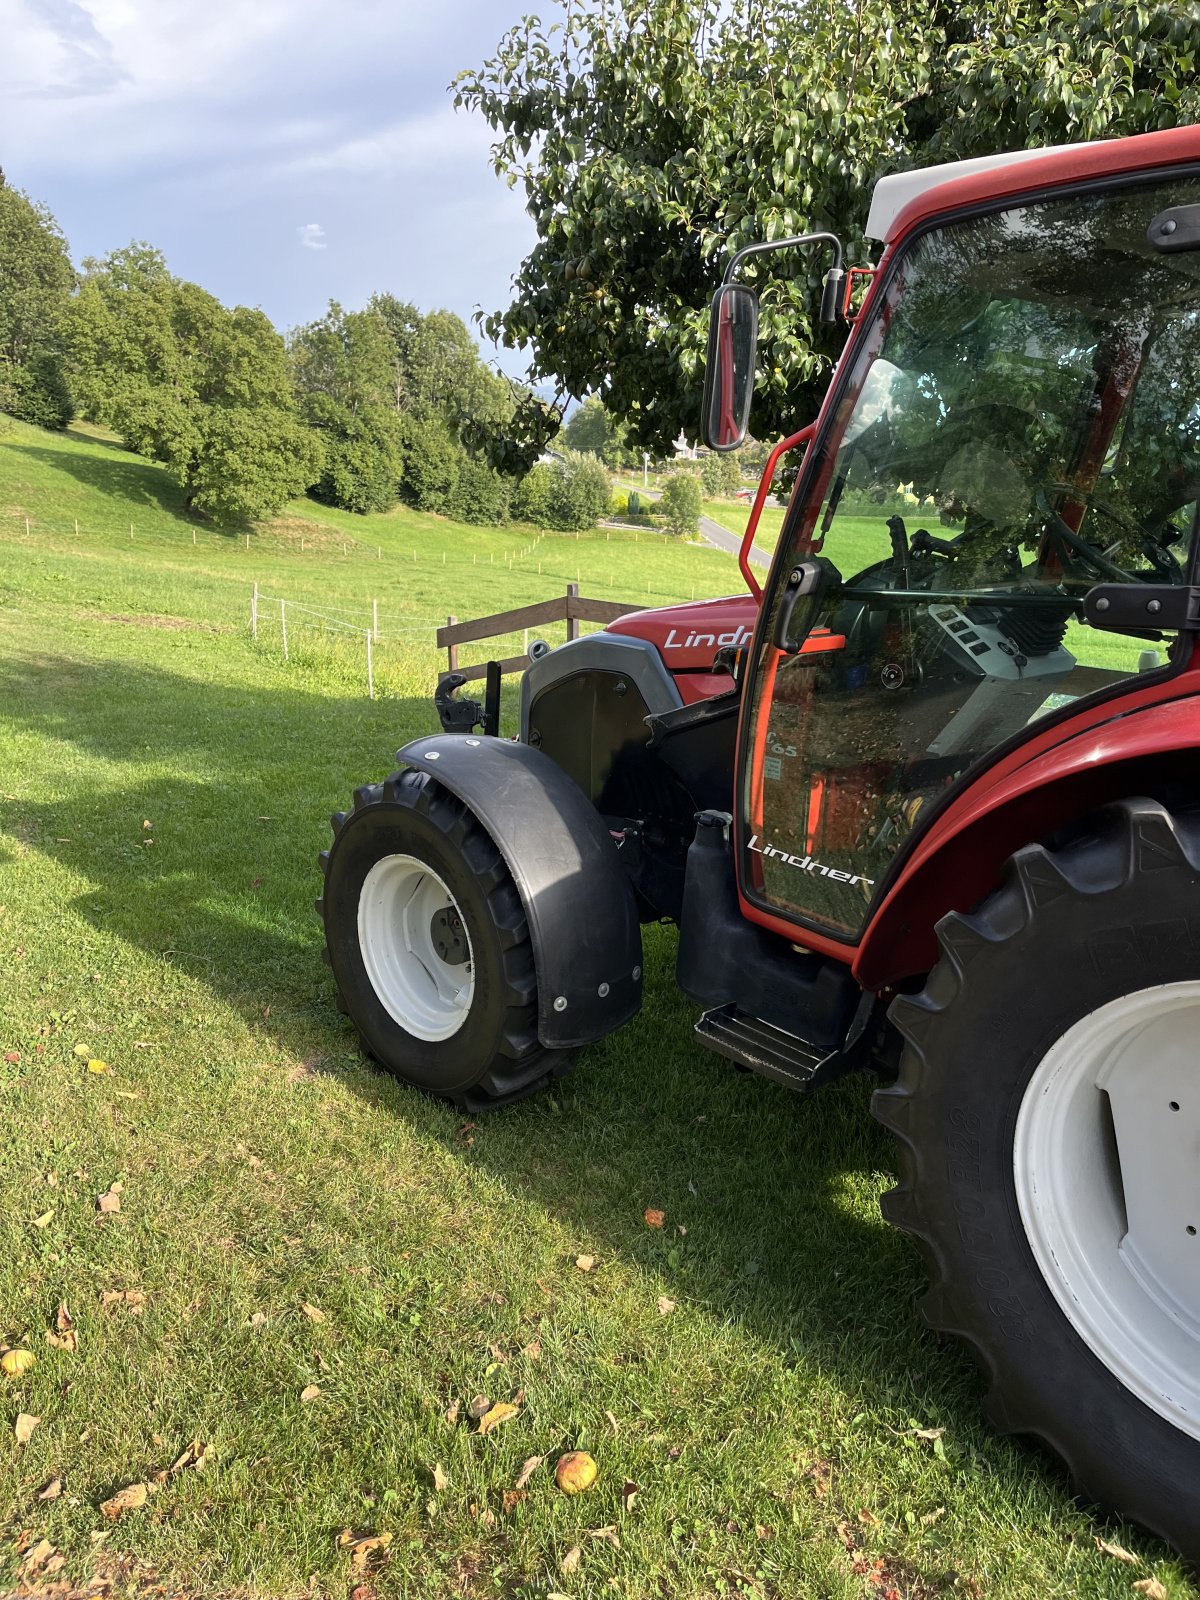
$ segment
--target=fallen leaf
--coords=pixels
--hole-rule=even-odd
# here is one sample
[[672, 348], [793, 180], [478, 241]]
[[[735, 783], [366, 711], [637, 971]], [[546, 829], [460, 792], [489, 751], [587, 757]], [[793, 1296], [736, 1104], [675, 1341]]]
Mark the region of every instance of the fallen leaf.
[[605, 1410], [605, 1416], [611, 1427], [615, 1436], [619, 1436], [619, 1430], [617, 1421], [611, 1410]]
[[557, 1485], [564, 1494], [574, 1495], [584, 1492], [594, 1484], [598, 1475], [598, 1467], [592, 1456], [584, 1451], [573, 1451], [563, 1455], [556, 1464], [555, 1475]]
[[56, 1499], [62, 1494], [62, 1480], [56, 1477], [49, 1481], [37, 1495], [38, 1501], [51, 1501]]
[[665, 1213], [661, 1210], [653, 1208], [647, 1208], [643, 1213], [644, 1221], [649, 1228], [662, 1229], [665, 1222]]
[[301, 1403], [310, 1403], [323, 1393], [318, 1385], [308, 1385], [301, 1391], [300, 1398]]
[[540, 1341], [535, 1339], [531, 1341], [521, 1349], [521, 1354], [531, 1360], [537, 1361], [541, 1358], [543, 1351]]
[[86, 1061], [91, 1057], [91, 1052], [88, 1046], [78, 1042], [73, 1048], [73, 1052], [76, 1057]]
[[1132, 1586], [1133, 1590], [1148, 1597], [1148, 1600], [1168, 1600], [1168, 1591], [1160, 1581], [1153, 1577], [1149, 1577], [1134, 1582]]
[[507, 1364], [509, 1357], [502, 1347], [497, 1343], [488, 1344], [488, 1353], [497, 1364]]
[[338, 1537], [337, 1543], [340, 1548], [349, 1549], [352, 1568], [362, 1570], [372, 1555], [382, 1554], [388, 1547], [392, 1541], [393, 1536], [391, 1532], [372, 1534], [354, 1535], [350, 1529], [344, 1529]]
[[621, 1546], [617, 1527], [613, 1525], [589, 1530], [588, 1538], [607, 1541], [614, 1549], [620, 1550]]
[[47, 1538], [41, 1538], [27, 1553], [21, 1566], [21, 1573], [27, 1577], [34, 1575], [48, 1560], [55, 1552], [53, 1544]]
[[29, 1372], [36, 1364], [36, 1357], [32, 1351], [24, 1348], [13, 1348], [5, 1351], [0, 1357], [0, 1367], [7, 1378], [17, 1378]]
[[450, 1426], [454, 1426], [457, 1422], [460, 1410], [460, 1401], [456, 1398], [445, 1411], [445, 1420]]
[[502, 1509], [505, 1514], [510, 1514], [517, 1505], [528, 1498], [528, 1492], [523, 1489], [502, 1490]]
[[486, 1396], [481, 1394], [472, 1398], [467, 1407], [468, 1416], [471, 1420], [478, 1421], [491, 1409], [492, 1403]]
[[144, 830], [149, 830], [152, 826], [152, 822], [149, 820], [144, 820], [142, 826]]
[[120, 1189], [117, 1185], [112, 1185], [108, 1191], [98, 1197], [97, 1204], [99, 1213], [107, 1215], [117, 1213], [121, 1210]]
[[22, 1412], [17, 1415], [14, 1425], [14, 1434], [18, 1445], [24, 1445], [28, 1443], [34, 1431], [40, 1422], [41, 1418]]
[[858, 1520], [865, 1525], [870, 1526], [879, 1526], [879, 1518], [868, 1509], [862, 1507], [858, 1512]]
[[78, 1338], [73, 1319], [65, 1303], [60, 1303], [55, 1314], [55, 1329], [46, 1331], [46, 1340], [53, 1346], [74, 1353], [78, 1346]]
[[1123, 1562], [1140, 1564], [1140, 1558], [1115, 1542], [1111, 1543], [1097, 1536], [1094, 1541], [1098, 1550]]
[[116, 1520], [128, 1512], [140, 1509], [145, 1505], [149, 1494], [148, 1485], [144, 1482], [138, 1482], [127, 1486], [100, 1504], [100, 1509], [103, 1515], [110, 1520]]
[[535, 1455], [526, 1459], [523, 1464], [514, 1486], [517, 1491], [523, 1491], [537, 1469], [542, 1463], [545, 1457], [539, 1455]]
[[943, 1426], [936, 1428], [929, 1428], [923, 1429], [919, 1428], [912, 1430], [915, 1437], [927, 1441], [933, 1441], [943, 1436], [946, 1430]]
[[640, 1486], [630, 1480], [626, 1480], [622, 1489], [622, 1505], [625, 1512], [630, 1512], [640, 1492]]
[[88, 1059], [87, 1066], [88, 1072], [99, 1075], [108, 1073], [111, 1069], [106, 1061], [96, 1058]]
[[102, 1307], [107, 1308], [115, 1304], [126, 1304], [134, 1315], [140, 1315], [145, 1303], [146, 1295], [140, 1290], [106, 1290], [101, 1292], [101, 1301]]
[[436, 1493], [442, 1493], [449, 1485], [449, 1477], [440, 1463], [436, 1463], [432, 1471], [433, 1486]]
[[307, 1303], [303, 1303], [302, 1308], [305, 1315], [313, 1322], [319, 1324], [326, 1321], [325, 1313], [321, 1309], [314, 1305]]
[[582, 1549], [578, 1544], [568, 1550], [560, 1562], [560, 1569], [565, 1576], [578, 1569], [582, 1555]]
[[660, 1295], [657, 1299], [656, 1304], [660, 1315], [666, 1316], [676, 1308], [676, 1302], [665, 1295]]
[[249, 1319], [249, 1326], [254, 1327], [258, 1327], [265, 1326], [268, 1321], [267, 1315], [260, 1310], [253, 1313]]
[[479, 1420], [479, 1434], [486, 1434], [518, 1414], [519, 1406], [505, 1402], [500, 1402], [489, 1409]]
[[586, 1254], [581, 1254], [575, 1258], [575, 1265], [581, 1272], [590, 1273], [594, 1268], [596, 1264], [596, 1260], [593, 1256]]
[[34, 1219], [31, 1225], [37, 1229], [44, 1230], [53, 1219], [55, 1212], [53, 1207], [40, 1216]]
[[21, 1060], [20, 1052], [14, 1051], [5, 1052], [4, 1059], [5, 1062], [11, 1064], [19, 1064]]
[[176, 1476], [189, 1468], [196, 1471], [203, 1471], [211, 1447], [197, 1439], [192, 1441], [176, 1459], [168, 1470], [167, 1476]]

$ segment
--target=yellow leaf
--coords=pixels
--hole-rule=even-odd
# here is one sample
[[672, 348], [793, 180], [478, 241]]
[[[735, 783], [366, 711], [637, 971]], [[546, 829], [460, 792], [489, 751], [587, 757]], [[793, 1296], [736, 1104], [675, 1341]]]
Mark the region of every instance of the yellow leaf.
[[48, 1482], [38, 1494], [37, 1499], [41, 1501], [49, 1501], [57, 1499], [62, 1493], [62, 1480], [56, 1477]]
[[665, 1295], [660, 1295], [657, 1299], [656, 1304], [660, 1315], [666, 1316], [676, 1308], [676, 1302]]
[[592, 1255], [582, 1254], [575, 1258], [575, 1265], [581, 1272], [588, 1273], [592, 1271], [596, 1264], [596, 1260]]
[[318, 1385], [307, 1385], [301, 1392], [300, 1399], [302, 1403], [310, 1403], [323, 1393]]
[[1146, 1596], [1148, 1600], [1168, 1600], [1168, 1591], [1160, 1581], [1153, 1577], [1149, 1577], [1133, 1583], [1132, 1587], [1134, 1591]]
[[432, 1473], [433, 1485], [436, 1493], [442, 1493], [448, 1486], [450, 1480], [440, 1462], [435, 1464]]
[[48, 1539], [42, 1538], [30, 1548], [23, 1561], [21, 1568], [22, 1574], [28, 1577], [34, 1575], [48, 1560], [54, 1553], [54, 1547]]
[[524, 1490], [533, 1474], [544, 1459], [544, 1456], [536, 1455], [526, 1459], [517, 1478], [514, 1486], [517, 1491]]
[[36, 1363], [36, 1358], [32, 1351], [21, 1348], [7, 1350], [0, 1358], [0, 1367], [7, 1378], [17, 1378], [30, 1371]]
[[110, 1520], [116, 1520], [126, 1513], [139, 1509], [145, 1505], [148, 1497], [148, 1485], [144, 1482], [139, 1482], [127, 1486], [100, 1504], [100, 1509], [103, 1515]]
[[560, 1562], [560, 1569], [565, 1576], [575, 1571], [579, 1566], [582, 1554], [581, 1546], [575, 1545], [568, 1550]]
[[32, 1226], [40, 1230], [45, 1229], [53, 1219], [55, 1212], [53, 1207], [32, 1221]]
[[519, 1407], [513, 1404], [505, 1402], [501, 1402], [494, 1405], [479, 1421], [479, 1434], [486, 1434], [518, 1414]]
[[14, 1434], [18, 1444], [23, 1445], [28, 1443], [41, 1418], [23, 1412], [18, 1414], [14, 1424]]
[[87, 1065], [88, 1072], [95, 1074], [104, 1074], [110, 1071], [108, 1063], [98, 1058], [93, 1058], [88, 1060]]
[[76, 1057], [87, 1061], [91, 1055], [91, 1051], [86, 1045], [79, 1043], [74, 1046], [73, 1052]]
[[305, 1315], [314, 1323], [323, 1323], [326, 1319], [325, 1313], [321, 1309], [314, 1305], [307, 1303], [302, 1303], [302, 1309]]

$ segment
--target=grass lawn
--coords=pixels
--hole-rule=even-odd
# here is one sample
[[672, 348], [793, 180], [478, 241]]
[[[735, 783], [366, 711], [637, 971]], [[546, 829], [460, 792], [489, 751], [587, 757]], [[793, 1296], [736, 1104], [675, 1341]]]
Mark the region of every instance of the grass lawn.
[[[646, 1009], [543, 1098], [474, 1125], [371, 1070], [335, 1007], [312, 906], [329, 815], [407, 739], [432, 728], [433, 623], [544, 596], [578, 573], [585, 592], [661, 601], [735, 586], [732, 558], [656, 540], [543, 539], [522, 530], [479, 531], [405, 513], [358, 520], [303, 506], [245, 544], [183, 523], [163, 475], [106, 443], [15, 430], [0, 440], [0, 965], [0, 1087], [0, 1343], [34, 1352], [33, 1370], [0, 1383], [0, 1592], [31, 1582], [109, 1577], [132, 1592], [289, 1596], [751, 1598], [1118, 1597], [1152, 1573], [1173, 1600], [1197, 1595], [1164, 1550], [1129, 1529], [1108, 1530], [1139, 1564], [1104, 1555], [1053, 1465], [988, 1433], [978, 1415], [981, 1382], [965, 1353], [922, 1332], [912, 1310], [923, 1279], [914, 1251], [879, 1219], [893, 1153], [867, 1114], [868, 1081], [845, 1082], [804, 1103], [697, 1048], [672, 977], [673, 935], [648, 928]], [[299, 642], [285, 666], [276, 636], [248, 637], [251, 579], [292, 600], [353, 615], [381, 599], [380, 699], [364, 698], [356, 643]], [[551, 1466], [565, 1448], [589, 1449], [600, 1465], [597, 1486], [575, 1499], [556, 1491]], [[466, 1417], [474, 1396], [517, 1404], [517, 1415], [484, 1437]], [[111, 1520], [99, 1509], [118, 1489], [146, 1484], [145, 1503]], [[356, 1564], [341, 1531], [389, 1539]], [[169, 1470], [194, 1440], [207, 1448], [203, 1466]], [[22, 1445], [18, 1415], [41, 1419]]]

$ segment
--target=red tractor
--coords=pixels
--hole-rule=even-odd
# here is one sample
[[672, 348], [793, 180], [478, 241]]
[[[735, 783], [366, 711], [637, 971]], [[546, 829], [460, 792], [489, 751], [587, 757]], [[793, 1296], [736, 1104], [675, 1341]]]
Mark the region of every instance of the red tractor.
[[[874, 191], [867, 231], [884, 249], [857, 310], [831, 234], [752, 247], [733, 258], [713, 304], [702, 427], [712, 450], [743, 441], [755, 369], [757, 298], [737, 277], [747, 256], [806, 245], [833, 252], [822, 313], [853, 322], [818, 419], [771, 455], [742, 548], [746, 595], [634, 615], [535, 658], [522, 679], [518, 738], [497, 738], [498, 672], [484, 708], [439, 690], [444, 733], [406, 745], [391, 778], [357, 790], [352, 811], [334, 816], [321, 908], [338, 994], [372, 1056], [406, 1081], [474, 1113], [519, 1099], [572, 1066], [577, 1051], [630, 1020], [642, 1002], [641, 921], [678, 923], [678, 983], [700, 1008], [698, 1042], [801, 1093], [862, 1067], [882, 1073], [872, 1109], [899, 1140], [899, 1183], [884, 1199], [885, 1216], [918, 1239], [931, 1271], [925, 1319], [971, 1345], [990, 1378], [989, 1414], [1003, 1431], [1039, 1436], [1065, 1460], [1082, 1495], [1136, 1519], [1200, 1563], [1200, 335], [1200, 128], [980, 160], [884, 178]], [[749, 545], [781, 452], [807, 445], [766, 586], [750, 570]]]

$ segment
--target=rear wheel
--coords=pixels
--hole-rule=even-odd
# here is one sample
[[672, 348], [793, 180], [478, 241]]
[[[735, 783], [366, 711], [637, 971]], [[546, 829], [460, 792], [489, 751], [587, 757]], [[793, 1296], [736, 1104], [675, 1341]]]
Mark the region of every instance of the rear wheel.
[[367, 1051], [397, 1077], [473, 1112], [521, 1099], [573, 1064], [571, 1052], [544, 1050], [537, 1038], [537, 989], [532, 945], [520, 896], [495, 843], [467, 807], [425, 773], [407, 770], [355, 792], [353, 810], [335, 815], [333, 847], [321, 855], [325, 891], [316, 905], [325, 925], [327, 953], [342, 1008], [354, 1021]]
[[900, 1184], [884, 1198], [884, 1214], [922, 1243], [933, 1281], [921, 1308], [931, 1325], [968, 1341], [991, 1380], [987, 1411], [1001, 1431], [1039, 1436], [1064, 1460], [1085, 1497], [1140, 1522], [1200, 1563], [1200, 958], [1200, 821], [1142, 799], [1111, 808], [1082, 836], [1058, 851], [1031, 845], [1013, 857], [1004, 885], [970, 916], [949, 915], [938, 927], [941, 956], [922, 994], [896, 1000], [890, 1015], [906, 1041], [899, 1078], [874, 1096], [874, 1112], [900, 1139]]

